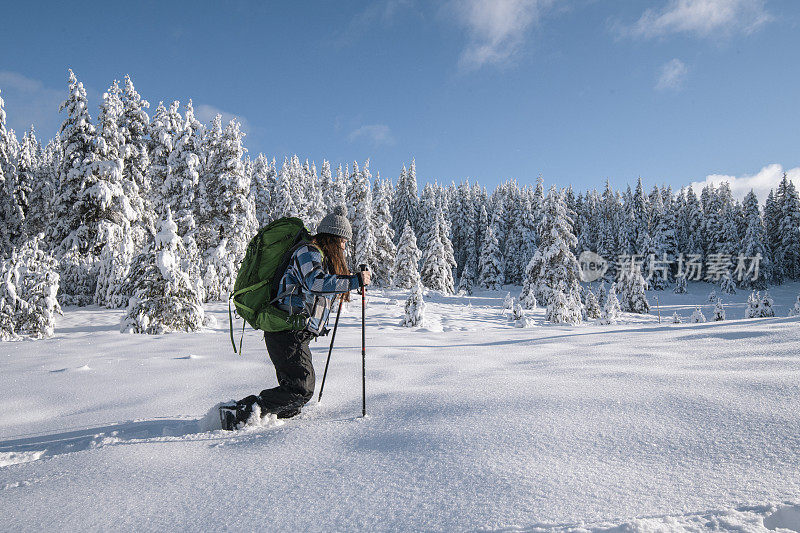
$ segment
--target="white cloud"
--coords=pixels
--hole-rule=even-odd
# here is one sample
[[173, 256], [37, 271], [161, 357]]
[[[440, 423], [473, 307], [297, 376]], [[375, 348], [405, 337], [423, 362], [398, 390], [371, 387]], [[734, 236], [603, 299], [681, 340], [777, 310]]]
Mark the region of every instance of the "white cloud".
[[373, 125], [364, 125], [352, 131], [348, 136], [348, 141], [353, 142], [362, 137], [368, 139], [374, 146], [383, 145], [391, 145], [395, 144], [395, 141], [388, 126], [383, 124], [375, 124]]
[[9, 71], [0, 71], [0, 90], [5, 103], [4, 108], [7, 114], [7, 125], [16, 132], [18, 139], [33, 124], [36, 129], [38, 138], [44, 142], [55, 136], [63, 118], [58, 112], [60, 103], [67, 97], [66, 76], [63, 91], [46, 87], [41, 81], [30, 78], [20, 73]]
[[477, 69], [489, 64], [503, 64], [509, 62], [521, 48], [527, 31], [531, 25], [539, 21], [544, 10], [551, 6], [555, 0], [457, 0], [447, 4], [448, 15], [454, 16], [457, 22], [466, 27], [469, 39], [469, 43], [462, 53], [458, 64], [466, 70]]
[[675, 33], [687, 33], [702, 37], [711, 37], [728, 36], [738, 33], [750, 34], [772, 20], [772, 16], [764, 9], [765, 0], [670, 0], [662, 10], [647, 9], [636, 23], [630, 27], [621, 29], [623, 33], [636, 37], [653, 38]]
[[661, 66], [659, 77], [656, 84], [656, 89], [661, 90], [679, 90], [683, 87], [688, 71], [686, 65], [680, 60], [675, 58]]
[[[762, 168], [759, 172], [753, 175], [734, 176], [717, 174], [709, 175], [701, 182], [693, 182], [692, 186], [697, 194], [703, 186], [711, 184], [716, 186], [724, 182], [729, 182], [734, 198], [741, 200], [752, 189], [758, 198], [759, 202], [763, 204], [770, 190], [776, 188], [784, 173], [783, 167], [779, 164], [772, 164]], [[800, 188], [800, 166], [785, 171], [788, 177], [796, 186]]]
[[197, 119], [204, 123], [211, 123], [216, 116], [218, 114], [222, 116], [222, 123], [223, 129], [232, 119], [236, 119], [240, 123], [241, 129], [244, 133], [250, 133], [250, 126], [248, 121], [240, 115], [224, 111], [211, 105], [201, 104], [194, 107], [194, 114]]

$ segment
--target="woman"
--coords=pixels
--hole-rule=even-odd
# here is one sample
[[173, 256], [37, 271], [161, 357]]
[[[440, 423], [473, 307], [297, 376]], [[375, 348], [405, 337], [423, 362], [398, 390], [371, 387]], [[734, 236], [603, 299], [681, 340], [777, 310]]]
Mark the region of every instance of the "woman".
[[308, 244], [301, 245], [293, 254], [286, 272], [279, 281], [277, 306], [291, 313], [305, 313], [309, 316], [305, 329], [300, 331], [265, 332], [266, 347], [276, 370], [278, 387], [263, 390], [259, 395], [251, 395], [237, 402], [235, 406], [235, 417], [229, 417], [226, 429], [233, 429], [236, 424], [247, 421], [256, 405], [260, 408], [261, 414], [274, 413], [280, 418], [289, 418], [299, 414], [302, 406], [310, 400], [314, 393], [315, 376], [308, 342], [323, 331], [333, 302], [337, 296], [349, 302], [349, 291], [371, 284], [369, 270], [352, 276], [346, 265], [344, 253], [347, 241], [352, 238], [352, 231], [343, 207], [337, 206], [332, 213], [323, 218], [317, 229], [317, 233]]

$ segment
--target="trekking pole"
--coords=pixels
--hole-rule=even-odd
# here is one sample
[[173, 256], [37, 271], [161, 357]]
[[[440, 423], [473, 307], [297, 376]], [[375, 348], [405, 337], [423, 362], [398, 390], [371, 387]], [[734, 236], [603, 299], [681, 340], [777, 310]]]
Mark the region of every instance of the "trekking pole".
[[318, 401], [319, 403], [321, 400], [322, 394], [324, 387], [326, 377], [330, 360], [335, 337], [342, 307], [343, 299], [340, 297], [339, 305], [337, 313], [329, 350], [328, 357], [326, 363], [322, 382], [319, 394]]
[[[365, 300], [366, 286], [362, 285], [361, 289], [362, 291], [362, 416], [366, 417], [366, 400], [365, 377], [365, 358], [366, 354], [365, 349]], [[359, 268], [361, 272], [369, 270], [366, 264], [360, 264]]]
[[661, 320], [660, 309], [658, 300], [658, 296], [655, 296], [656, 303], [658, 314], [658, 320], [659, 324], [661, 324]]

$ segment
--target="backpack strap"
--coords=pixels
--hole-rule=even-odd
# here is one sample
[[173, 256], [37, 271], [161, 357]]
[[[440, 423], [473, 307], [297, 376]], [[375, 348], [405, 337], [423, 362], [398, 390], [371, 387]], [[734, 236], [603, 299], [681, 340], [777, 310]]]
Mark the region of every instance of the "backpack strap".
[[[273, 304], [286, 296], [294, 293], [294, 287], [288, 290], [278, 293], [280, 281], [284, 276], [289, 267], [292, 258], [299, 248], [303, 246], [308, 246], [316, 248], [322, 256], [324, 262], [324, 254], [321, 248], [317, 245], [309, 241], [302, 240], [298, 243], [296, 239], [302, 239], [302, 235], [298, 234], [295, 241], [296, 243], [285, 253], [280, 265], [272, 281], [273, 281], [272, 289], [271, 293], [277, 295], [268, 303]], [[276, 274], [280, 271], [280, 275]]]

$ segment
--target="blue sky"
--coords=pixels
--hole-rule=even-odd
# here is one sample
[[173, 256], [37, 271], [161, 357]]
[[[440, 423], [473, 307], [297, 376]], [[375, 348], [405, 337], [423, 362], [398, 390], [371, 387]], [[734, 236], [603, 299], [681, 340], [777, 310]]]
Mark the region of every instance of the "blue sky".
[[0, 84], [10, 125], [19, 134], [33, 121], [41, 137], [51, 138], [61, 120], [56, 107], [66, 94], [67, 68], [72, 68], [88, 90], [94, 117], [103, 90], [129, 73], [141, 95], [152, 103], [192, 98], [199, 117], [207, 122], [216, 112], [242, 119], [248, 151], [282, 159], [287, 153], [336, 164], [371, 158], [371, 172], [396, 178], [402, 165], [416, 157], [419, 181], [475, 179], [490, 188], [510, 177], [529, 184], [541, 173], [547, 184], [599, 189], [607, 177], [619, 188], [643, 176], [647, 184], [681, 185], [713, 178], [738, 182], [738, 189], [764, 188], [785, 170], [800, 181], [800, 3], [795, 0], [463, 0], [457, 1], [383, 0], [304, 2], [142, 2], [134, 8], [129, 3], [89, 2], [6, 3], [3, 7], [4, 30], [0, 35]]

